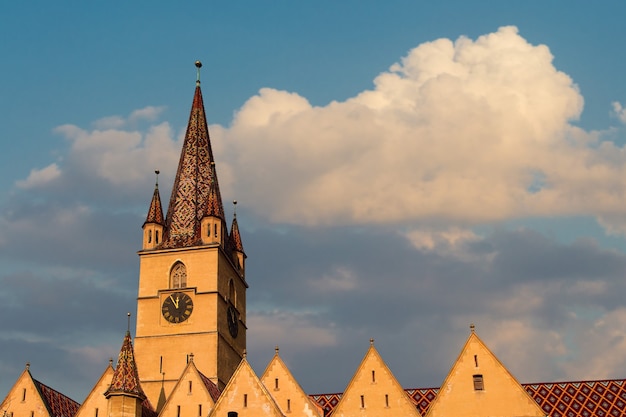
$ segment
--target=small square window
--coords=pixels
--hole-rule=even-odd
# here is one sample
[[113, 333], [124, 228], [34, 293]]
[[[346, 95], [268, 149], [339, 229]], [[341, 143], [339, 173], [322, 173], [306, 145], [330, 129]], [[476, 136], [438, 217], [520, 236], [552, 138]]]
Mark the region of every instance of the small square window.
[[476, 391], [483, 391], [484, 389], [484, 384], [483, 375], [479, 374], [475, 374], [477, 375], [473, 375], [473, 379], [474, 389]]

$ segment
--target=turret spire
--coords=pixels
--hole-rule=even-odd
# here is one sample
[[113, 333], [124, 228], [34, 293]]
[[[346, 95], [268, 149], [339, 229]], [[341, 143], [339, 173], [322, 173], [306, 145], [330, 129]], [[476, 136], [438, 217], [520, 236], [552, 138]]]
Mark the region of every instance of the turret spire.
[[127, 331], [119, 354], [116, 368], [114, 372], [110, 386], [104, 395], [108, 398], [114, 395], [125, 395], [135, 397], [143, 401], [146, 397], [141, 387], [136, 364], [134, 357], [134, 353], [130, 333], [131, 332]]
[[244, 253], [243, 245], [238, 225], [236, 214], [236, 210], [237, 200], [233, 201], [234, 208], [233, 223], [232, 221], [230, 236], [230, 240], [232, 243], [234, 250], [239, 252]]
[[155, 170], [156, 178], [156, 182], [155, 187], [150, 205], [146, 219], [144, 225], [149, 223], [153, 223], [158, 224], [162, 226], [165, 224], [162, 207], [158, 185], [158, 176], [160, 172], [159, 170]]
[[165, 223], [164, 240], [162, 248], [179, 248], [200, 245], [202, 241], [201, 222], [205, 216], [212, 215], [224, 219], [224, 213], [210, 141], [199, 78], [199, 72], [202, 65], [198, 60], [196, 64], [198, 73], [195, 92], [178, 168], [170, 200]]

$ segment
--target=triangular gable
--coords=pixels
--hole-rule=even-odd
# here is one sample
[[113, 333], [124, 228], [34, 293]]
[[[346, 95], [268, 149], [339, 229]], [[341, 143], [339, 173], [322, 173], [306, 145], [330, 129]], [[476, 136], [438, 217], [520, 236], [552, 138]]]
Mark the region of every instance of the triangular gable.
[[461, 352], [441, 387], [436, 398], [430, 406], [426, 417], [441, 417], [454, 415], [456, 417], [505, 416], [546, 416], [542, 410], [506, 368], [486, 346], [475, 333], [472, 325], [472, 331]]
[[333, 412], [333, 417], [364, 416], [406, 416], [421, 417], [415, 406], [389, 369], [375, 348], [371, 339], [370, 346], [364, 357]]
[[29, 416], [35, 411], [39, 416], [56, 417], [73, 417], [79, 408], [79, 404], [75, 401], [46, 385], [34, 379], [30, 373], [28, 363], [25, 369], [0, 405], [0, 412], [2, 415]]
[[320, 417], [324, 413], [320, 413], [321, 407], [313, 402], [302, 389], [280, 357], [276, 347], [276, 353], [270, 362], [260, 380], [281, 409], [284, 414], [288, 414], [295, 417], [303, 416], [310, 417]]
[[173, 417], [186, 415], [191, 416], [206, 416], [214, 406], [219, 396], [219, 391], [216, 385], [197, 370], [193, 360], [190, 360], [173, 389], [159, 414], [161, 416], [173, 416]]
[[75, 417], [83, 417], [106, 416], [107, 408], [108, 401], [104, 395], [104, 394], [109, 387], [114, 373], [114, 370], [110, 362], [99, 379], [85, 399], [77, 412]]
[[276, 403], [244, 357], [226, 386], [210, 414], [209, 417], [216, 417], [227, 416], [229, 412], [234, 412], [238, 413], [238, 417], [256, 417], [260, 416], [277, 417], [285, 417]]

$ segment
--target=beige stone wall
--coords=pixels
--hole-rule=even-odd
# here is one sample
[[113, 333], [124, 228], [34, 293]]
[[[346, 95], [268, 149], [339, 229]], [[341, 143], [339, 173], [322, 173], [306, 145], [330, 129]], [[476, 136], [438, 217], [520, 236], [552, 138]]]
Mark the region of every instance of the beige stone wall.
[[[427, 413], [427, 417], [445, 417], [449, 416], [462, 417], [517, 416], [541, 416], [545, 415], [541, 409], [532, 399], [515, 379], [474, 333], [472, 333], [446, 379], [440, 389], [437, 397]], [[482, 388], [480, 384], [475, 385], [474, 378], [481, 375], [483, 381]]]
[[109, 398], [108, 403], [107, 413], [106, 417], [138, 417], [142, 416], [141, 400], [123, 395], [116, 395]]
[[[140, 270], [137, 307], [137, 324], [135, 342], [135, 355], [142, 386], [151, 402], [156, 405], [165, 372], [164, 384], [166, 395], [170, 393], [187, 364], [189, 355], [193, 354], [197, 368], [223, 388], [241, 360], [246, 344], [246, 283], [220, 248], [216, 245], [175, 250], [140, 252]], [[174, 291], [182, 291], [193, 299], [193, 312], [185, 322], [172, 324], [162, 316], [162, 302]], [[187, 280], [185, 289], [170, 289], [170, 272], [177, 261], [185, 264]], [[227, 312], [230, 298], [237, 309], [240, 320], [237, 337], [233, 338], [228, 331]], [[229, 284], [231, 280], [237, 297], [229, 297]]]
[[0, 415], [11, 415], [14, 417], [29, 417], [32, 415], [35, 417], [49, 417], [49, 414], [37, 390], [29, 373], [25, 370], [13, 386], [0, 406]]

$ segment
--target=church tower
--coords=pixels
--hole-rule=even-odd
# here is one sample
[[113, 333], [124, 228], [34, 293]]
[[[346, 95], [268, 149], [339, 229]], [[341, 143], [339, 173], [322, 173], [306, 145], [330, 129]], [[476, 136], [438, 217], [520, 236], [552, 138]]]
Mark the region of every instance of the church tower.
[[198, 73], [190, 115], [166, 217], [163, 216], [159, 191], [157, 183], [143, 229], [143, 247], [139, 252], [140, 264], [135, 345], [136, 359], [142, 386], [151, 403], [156, 404], [162, 389], [168, 396], [186, 366], [192, 354], [197, 368], [220, 388], [225, 386], [243, 357], [246, 345], [246, 302], [245, 257], [236, 217], [228, 233], [208, 129], [200, 85], [200, 61], [196, 65]]

